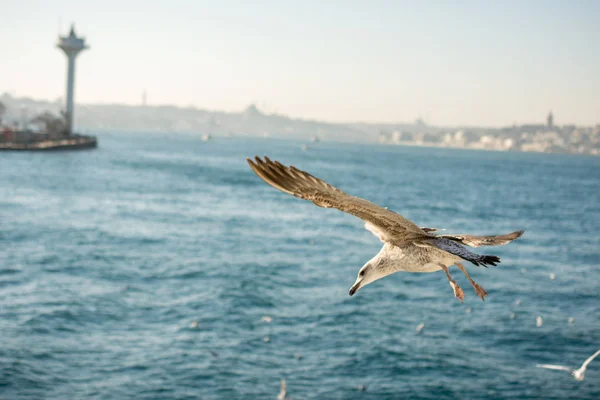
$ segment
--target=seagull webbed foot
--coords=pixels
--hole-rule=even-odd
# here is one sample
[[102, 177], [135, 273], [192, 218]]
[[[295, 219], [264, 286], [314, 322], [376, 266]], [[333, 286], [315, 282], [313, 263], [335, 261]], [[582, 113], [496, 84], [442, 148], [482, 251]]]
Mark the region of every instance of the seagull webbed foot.
[[453, 281], [450, 281], [450, 284], [453, 289], [455, 297], [459, 299], [461, 302], [462, 303], [464, 299], [464, 292], [460, 286]]
[[474, 289], [476, 293], [482, 300], [483, 301], [485, 301], [485, 298], [488, 294], [483, 287], [482, 287], [473, 280], [469, 275], [464, 266], [460, 263], [456, 263], [456, 265], [465, 275]]
[[473, 281], [471, 284], [473, 287], [476, 293], [482, 300], [483, 301], [485, 301], [485, 296], [489, 295], [488, 294], [483, 287], [482, 287]]
[[439, 264], [440, 266], [444, 271], [454, 292], [455, 297], [459, 299], [462, 303], [464, 299], [464, 292], [460, 286], [453, 280], [448, 270], [448, 267], [442, 264]]

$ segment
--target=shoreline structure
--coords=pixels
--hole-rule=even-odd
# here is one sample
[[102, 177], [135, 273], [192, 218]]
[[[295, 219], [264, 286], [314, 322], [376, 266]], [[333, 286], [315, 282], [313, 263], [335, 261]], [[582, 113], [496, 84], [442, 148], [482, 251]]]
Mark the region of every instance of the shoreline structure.
[[75, 73], [75, 61], [78, 54], [82, 51], [89, 48], [85, 43], [85, 38], [76, 36], [74, 26], [72, 25], [68, 36], [59, 37], [57, 45], [65, 54], [68, 58], [67, 71], [66, 102], [66, 110], [61, 112], [62, 118], [50, 118], [56, 123], [52, 129], [47, 121], [45, 131], [35, 131], [28, 128], [29, 121], [23, 119], [20, 130], [14, 130], [10, 128], [6, 128], [0, 131], [0, 150], [34, 151], [91, 149], [97, 147], [97, 138], [93, 136], [82, 135], [73, 133], [74, 97]]

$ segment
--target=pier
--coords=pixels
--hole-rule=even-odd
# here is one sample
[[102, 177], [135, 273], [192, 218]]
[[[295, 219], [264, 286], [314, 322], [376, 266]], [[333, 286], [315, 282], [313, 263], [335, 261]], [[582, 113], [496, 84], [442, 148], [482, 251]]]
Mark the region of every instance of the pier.
[[[91, 149], [97, 147], [97, 138], [93, 136], [79, 135], [75, 134], [70, 136], [62, 138], [39, 138], [36, 140], [25, 141], [13, 140], [8, 141], [0, 140], [0, 151], [46, 151], [69, 150]], [[19, 132], [15, 132], [16, 136], [19, 137]], [[43, 136], [46, 134], [37, 134]]]

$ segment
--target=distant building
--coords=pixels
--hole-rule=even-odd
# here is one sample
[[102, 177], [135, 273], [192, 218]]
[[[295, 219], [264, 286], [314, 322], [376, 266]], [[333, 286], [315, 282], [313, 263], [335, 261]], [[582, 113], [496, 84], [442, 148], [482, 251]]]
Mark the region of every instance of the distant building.
[[547, 117], [547, 128], [550, 130], [554, 129], [553, 128], [553, 113], [550, 111]]

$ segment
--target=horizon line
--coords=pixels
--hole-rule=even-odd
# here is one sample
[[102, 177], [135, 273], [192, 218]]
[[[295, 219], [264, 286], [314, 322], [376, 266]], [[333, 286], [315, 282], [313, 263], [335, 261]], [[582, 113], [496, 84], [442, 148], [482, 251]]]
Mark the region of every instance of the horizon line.
[[[261, 109], [255, 101], [251, 103], [241, 110], [222, 110], [203, 108], [196, 105], [189, 105], [185, 106], [173, 104], [138, 104], [109, 102], [101, 103], [76, 103], [76, 105], [85, 106], [113, 106], [137, 108], [166, 108], [191, 109], [213, 113], [242, 114], [248, 109], [254, 107], [261, 114], [265, 116], [270, 116], [283, 117], [291, 120], [313, 122], [334, 125], [355, 125], [359, 124], [368, 125], [418, 125], [417, 120], [422, 120], [422, 117], [416, 117], [414, 122], [389, 121], [385, 122], [362, 121], [358, 120], [352, 121], [337, 121], [323, 120], [306, 117], [298, 117], [274, 112], [268, 113]], [[522, 126], [541, 126], [547, 124], [536, 122], [514, 122], [510, 124], [502, 125], [483, 125], [457, 124], [437, 125], [423, 121], [423, 126], [438, 128], [447, 128], [498, 129]], [[14, 99], [22, 99], [37, 102], [45, 102], [52, 103], [61, 101], [64, 102], [64, 98], [59, 96], [53, 100], [36, 98], [28, 96], [18, 96], [5, 91], [0, 97], [8, 96]], [[587, 125], [572, 123], [554, 124], [557, 127], [573, 126], [578, 127], [588, 128], [600, 126], [600, 121], [595, 124]], [[553, 109], [548, 112], [554, 114]]]

